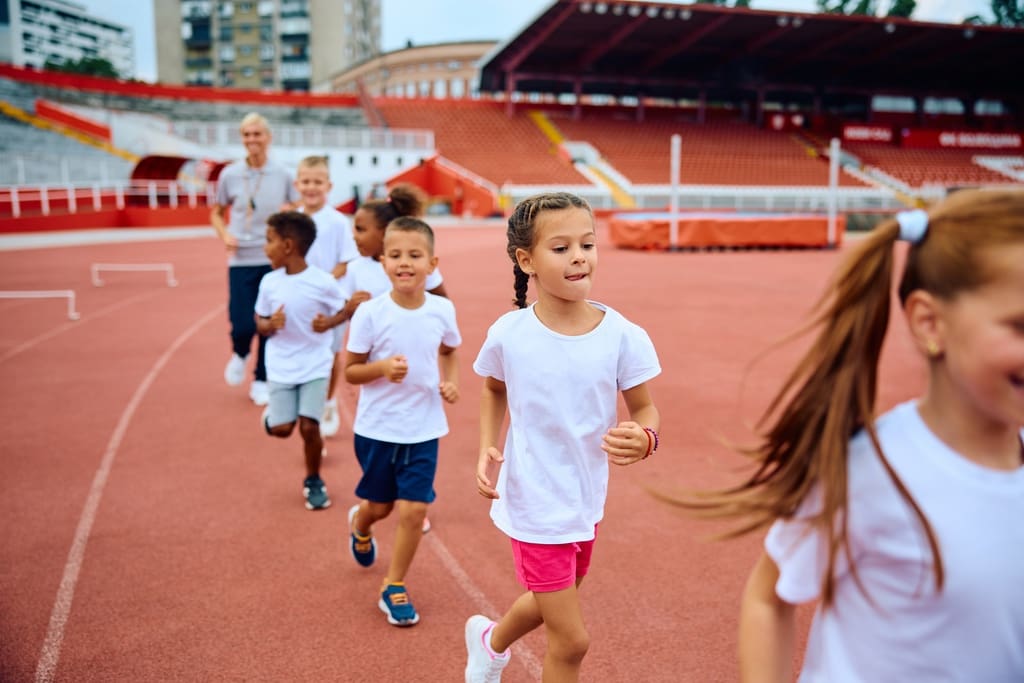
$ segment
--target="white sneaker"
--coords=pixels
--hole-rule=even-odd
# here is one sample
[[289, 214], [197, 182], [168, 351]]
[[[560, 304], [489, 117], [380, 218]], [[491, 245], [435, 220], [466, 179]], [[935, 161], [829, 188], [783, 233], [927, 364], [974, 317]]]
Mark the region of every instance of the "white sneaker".
[[244, 378], [245, 368], [245, 358], [233, 353], [226, 366], [224, 372], [224, 379], [229, 386], [237, 386], [241, 384]]
[[269, 389], [265, 381], [254, 380], [250, 387], [249, 396], [253, 403], [259, 406], [264, 406], [268, 404], [269, 400]]
[[338, 411], [336, 399], [331, 398], [325, 403], [325, 407], [322, 419], [320, 422], [320, 432], [322, 437], [332, 437], [337, 434], [340, 428], [340, 419]]
[[493, 653], [489, 641], [495, 622], [481, 615], [474, 615], [467, 620], [465, 627], [465, 639], [467, 650], [467, 664], [465, 670], [465, 683], [491, 683], [500, 682], [502, 670], [506, 667], [510, 659], [510, 650], [500, 654]]

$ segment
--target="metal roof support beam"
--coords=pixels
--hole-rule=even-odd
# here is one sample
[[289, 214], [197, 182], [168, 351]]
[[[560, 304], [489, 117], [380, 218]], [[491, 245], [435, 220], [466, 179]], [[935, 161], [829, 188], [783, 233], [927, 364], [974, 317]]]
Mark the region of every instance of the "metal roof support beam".
[[678, 42], [665, 47], [654, 54], [639, 67], [638, 73], [643, 74], [647, 73], [656, 67], [662, 64], [673, 56], [685, 50], [732, 19], [729, 15], [723, 14], [702, 27], [687, 34]]
[[569, 1], [560, 12], [548, 24], [504, 61], [501, 66], [506, 73], [513, 71], [521, 64], [523, 60], [539, 46], [573, 13], [577, 10], [577, 4]]
[[593, 47], [582, 55], [577, 62], [576, 68], [583, 71], [605, 54], [620, 44], [630, 35], [648, 21], [648, 16], [644, 13], [621, 26], [609, 37], [600, 41]]

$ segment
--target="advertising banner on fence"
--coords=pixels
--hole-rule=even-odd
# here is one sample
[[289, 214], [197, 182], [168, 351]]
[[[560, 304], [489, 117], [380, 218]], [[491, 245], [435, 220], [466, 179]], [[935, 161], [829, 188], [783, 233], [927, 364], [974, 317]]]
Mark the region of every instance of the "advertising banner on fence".
[[903, 129], [900, 145], [907, 148], [981, 149], [1004, 150], [1021, 150], [1024, 146], [1021, 133], [1011, 132], [992, 132], [968, 131], [911, 129]]
[[894, 138], [893, 131], [891, 127], [847, 124], [843, 128], [843, 140], [853, 142], [892, 143]]

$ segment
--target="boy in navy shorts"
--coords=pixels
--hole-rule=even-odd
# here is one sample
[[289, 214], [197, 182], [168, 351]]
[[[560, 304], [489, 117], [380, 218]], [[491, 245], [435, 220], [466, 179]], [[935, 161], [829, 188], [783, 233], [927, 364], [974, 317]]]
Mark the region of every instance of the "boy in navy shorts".
[[355, 492], [362, 501], [349, 510], [350, 548], [355, 561], [366, 568], [374, 564], [377, 548], [371, 526], [397, 508], [399, 517], [390, 565], [382, 584], [378, 605], [393, 626], [411, 626], [420, 620], [403, 583], [419, 543], [428, 506], [435, 498], [433, 483], [437, 465], [438, 439], [449, 431], [442, 401], [451, 402], [458, 400], [458, 368], [455, 349], [461, 342], [454, 307], [449, 299], [426, 292], [425, 280], [436, 266], [433, 231], [424, 221], [407, 216], [392, 220], [386, 230], [381, 261], [393, 287], [391, 291], [363, 302], [356, 310], [350, 324], [345, 367], [346, 381], [361, 386], [354, 425], [356, 455], [364, 472]]

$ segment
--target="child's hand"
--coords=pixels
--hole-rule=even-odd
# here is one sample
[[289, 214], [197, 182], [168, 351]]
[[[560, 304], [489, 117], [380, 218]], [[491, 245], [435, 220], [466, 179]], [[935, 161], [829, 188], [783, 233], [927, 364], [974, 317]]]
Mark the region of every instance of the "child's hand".
[[275, 331], [284, 328], [286, 321], [286, 317], [284, 311], [284, 305], [282, 304], [272, 315], [270, 318], [271, 325]]
[[442, 397], [447, 403], [453, 403], [457, 401], [459, 397], [459, 391], [458, 387], [454, 382], [446, 381], [442, 381], [439, 386], [439, 390]]
[[642, 426], [635, 422], [628, 421], [620, 423], [607, 431], [602, 440], [601, 448], [608, 454], [609, 460], [612, 464], [621, 465], [627, 465], [632, 464], [644, 458], [648, 454], [649, 442], [648, 436]]
[[312, 329], [316, 332], [321, 333], [331, 329], [328, 318], [321, 313], [318, 313], [312, 321]]
[[361, 290], [353, 293], [352, 295], [346, 303], [344, 309], [348, 317], [351, 318], [351, 317], [358, 306], [371, 298], [371, 293]]
[[400, 354], [383, 360], [383, 374], [385, 378], [394, 383], [399, 383], [403, 381], [408, 372], [406, 357]]
[[496, 483], [501, 464], [504, 460], [502, 453], [492, 446], [482, 450], [479, 457], [476, 476], [478, 492], [484, 497], [490, 499], [498, 499], [499, 495], [494, 487]]

